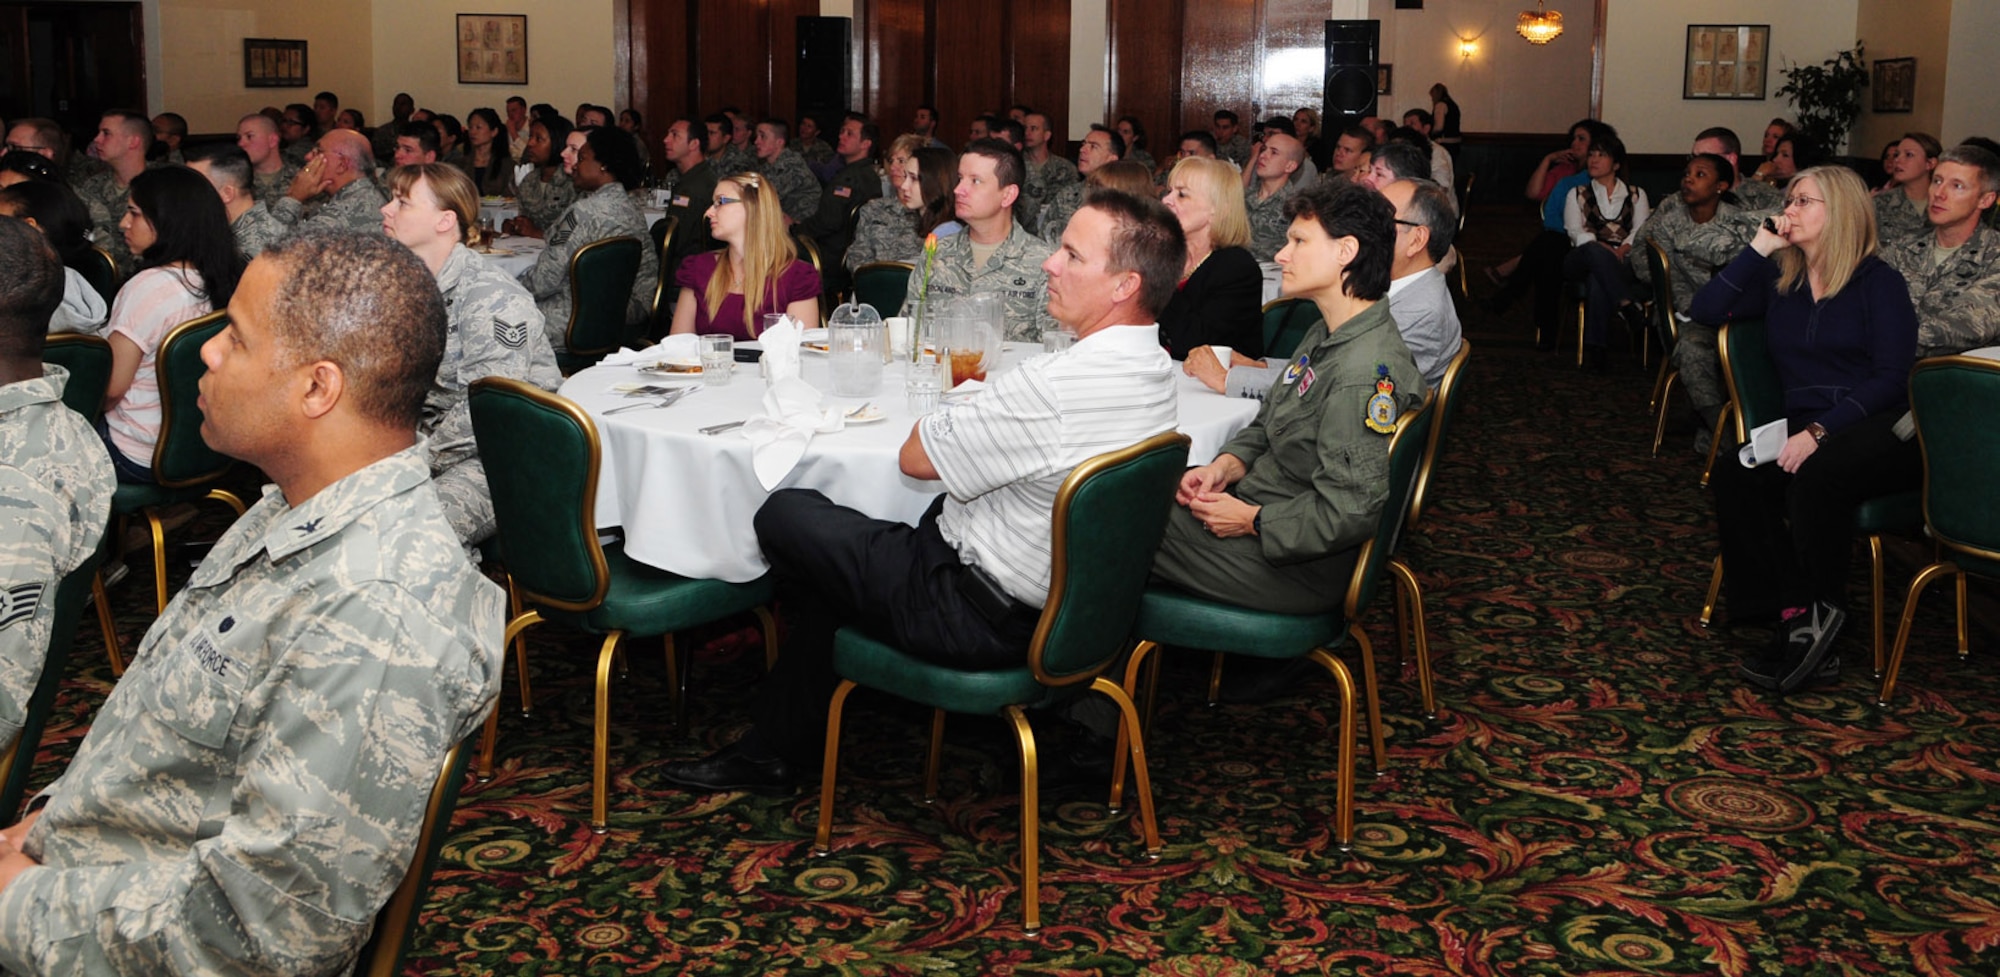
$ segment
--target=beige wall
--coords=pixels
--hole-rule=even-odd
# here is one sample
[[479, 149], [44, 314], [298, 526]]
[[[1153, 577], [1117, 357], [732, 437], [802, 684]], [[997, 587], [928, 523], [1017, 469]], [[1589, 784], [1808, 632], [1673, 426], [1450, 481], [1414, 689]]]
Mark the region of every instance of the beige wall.
[[[1875, 156], [1887, 141], [1912, 130], [1939, 134], [1945, 98], [1954, 0], [1858, 0], [1857, 36], [1866, 41], [1866, 55], [1871, 63], [1877, 59], [1911, 57], [1917, 58], [1913, 111], [1905, 113], [1874, 114], [1872, 89], [1864, 94], [1862, 113], [1849, 139], [1851, 154], [1864, 157]], [[1965, 0], [1955, 5], [1963, 7], [1976, 5]]]
[[[464, 118], [470, 110], [484, 105], [503, 111], [505, 98], [518, 94], [532, 102], [548, 102], [567, 115], [582, 101], [611, 105], [615, 91], [612, 0], [504, 0], [471, 4], [438, 0], [373, 0], [374, 71], [368, 112], [370, 119], [387, 118], [395, 92], [410, 91], [419, 105]], [[529, 86], [458, 85], [455, 62], [455, 14], [461, 12], [524, 14], [528, 17]]]
[[[353, 0], [158, 0], [158, 46], [148, 78], [158, 80], [157, 110], [174, 110], [186, 117], [193, 132], [232, 132], [239, 117], [262, 107], [297, 102], [311, 103], [314, 92], [330, 89], [373, 118], [368, 99], [372, 86], [371, 5]], [[246, 88], [243, 83], [243, 39], [253, 37], [308, 40], [307, 88]]]
[[[1591, 59], [1594, 7], [1592, 0], [1558, 0], [1550, 6], [1564, 14], [1565, 32], [1546, 46], [1531, 45], [1515, 33], [1516, 18], [1526, 3], [1514, 0], [1428, 0], [1423, 10], [1396, 10], [1392, 0], [1371, 0], [1368, 15], [1382, 21], [1381, 61], [1393, 66], [1392, 93], [1382, 103], [1384, 117], [1396, 117], [1413, 108], [1429, 108], [1428, 90], [1433, 83], [1445, 83], [1460, 106], [1464, 132], [1562, 132], [1575, 120], [1589, 115]], [[1474, 42], [1477, 51], [1469, 57], [1461, 57], [1460, 41]]]
[[[1817, 63], [1855, 44], [1858, 0], [1677, 0], [1671, 4], [1646, 0], [1609, 0], [1606, 24], [1604, 119], [1619, 128], [1629, 150], [1636, 153], [1684, 153], [1700, 128], [1725, 124], [1753, 143], [1772, 117], [1791, 115], [1791, 103], [1772, 94], [1784, 81], [1776, 69], [1786, 63]], [[1767, 76], [1767, 99], [1760, 101], [1682, 100], [1686, 27], [1691, 24], [1769, 24], [1772, 67]]]
[[[1950, 72], [1945, 82], [1939, 134], [1947, 144], [1954, 144], [1971, 135], [2000, 136], [2000, 86], [1993, 77], [1996, 38], [2000, 38], [2000, 4], [1989, 0], [1960, 0], [1952, 6], [1949, 56]], [[1918, 96], [1922, 96], [1923, 81], [1920, 77]]]

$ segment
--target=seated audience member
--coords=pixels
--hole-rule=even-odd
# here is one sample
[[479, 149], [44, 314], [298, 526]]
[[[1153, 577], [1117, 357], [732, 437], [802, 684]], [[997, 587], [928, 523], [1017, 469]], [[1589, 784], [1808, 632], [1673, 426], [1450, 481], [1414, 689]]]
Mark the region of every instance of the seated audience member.
[[634, 109], [628, 108], [617, 112], [615, 125], [619, 129], [629, 134], [633, 140], [641, 161], [642, 169], [650, 170], [649, 153], [647, 147], [648, 140], [645, 132], [641, 113]]
[[571, 257], [585, 245], [608, 238], [624, 236], [641, 242], [639, 267], [626, 307], [626, 324], [642, 323], [649, 317], [658, 274], [658, 261], [644, 216], [628, 192], [638, 184], [642, 174], [630, 135], [612, 128], [600, 127], [572, 134], [572, 139], [581, 137], [582, 145], [575, 150], [574, 181], [580, 197], [547, 231], [547, 246], [530, 269], [521, 273], [518, 280], [536, 298], [552, 347], [561, 353], [571, 313], [569, 270]]
[[[371, 138], [371, 150], [378, 164], [386, 166], [391, 164], [396, 150], [396, 139], [401, 133], [401, 126], [410, 121], [415, 109], [414, 99], [407, 93], [399, 92], [393, 98], [391, 117], [387, 122], [376, 127]], [[509, 99], [510, 112], [513, 102], [518, 99]]]
[[352, 131], [361, 132], [366, 128], [363, 113], [357, 109], [347, 108], [339, 111], [335, 118], [333, 128], [344, 129]]
[[953, 186], [957, 172], [957, 153], [944, 149], [923, 146], [898, 167], [903, 176], [895, 198], [871, 201], [860, 211], [854, 240], [844, 256], [850, 271], [870, 262], [895, 261], [921, 262], [925, 240], [934, 233], [941, 241], [963, 229], [954, 218]]
[[315, 96], [312, 107], [318, 129], [322, 133], [335, 129], [340, 106], [340, 101], [336, 93], [328, 91], [322, 91]]
[[1963, 145], [1941, 152], [1934, 166], [1927, 210], [1928, 231], [1883, 246], [1881, 258], [1905, 277], [1918, 318], [1917, 357], [1951, 355], [2000, 343], [2000, 232], [1986, 226], [1984, 218], [1995, 207], [1996, 191], [2000, 191], [2000, 157], [1977, 146]]
[[154, 137], [152, 149], [148, 154], [150, 160], [176, 165], [185, 163], [182, 146], [188, 134], [188, 126], [185, 118], [177, 113], [167, 112], [153, 117], [150, 124]]
[[[7, 611], [0, 626], [0, 751], [15, 745], [27, 715], [29, 702], [41, 677], [55, 619], [56, 592], [61, 582], [95, 552], [108, 524], [115, 477], [101, 442], [84, 418], [66, 407], [61, 396], [69, 375], [62, 367], [41, 362], [45, 339], [53, 324], [50, 318], [64, 301], [65, 270], [49, 243], [22, 220], [0, 215], [0, 498], [5, 498], [6, 518], [0, 521], [0, 586], [7, 593]], [[5, 192], [0, 190], [0, 214], [5, 210]]]
[[[742, 173], [719, 180], [707, 217], [713, 238], [726, 247], [689, 256], [676, 273], [679, 292], [670, 332], [675, 333], [727, 332], [742, 340], [755, 339], [761, 331], [765, 314], [782, 313], [793, 316], [810, 329], [819, 326], [820, 277], [809, 262], [800, 259], [784, 224], [782, 211], [772, 190], [758, 173]], [[754, 309], [746, 297], [758, 296]]]
[[778, 197], [787, 226], [810, 219], [816, 212], [820, 202], [821, 186], [799, 154], [787, 146], [789, 127], [784, 121], [772, 118], [756, 125], [753, 144], [758, 161], [757, 170], [764, 178], [763, 183], [771, 188]]
[[938, 125], [938, 113], [935, 105], [921, 104], [915, 111], [910, 132], [920, 137], [924, 146], [943, 149], [949, 147], [935, 135]]
[[520, 96], [510, 96], [504, 101], [505, 129], [507, 135], [509, 155], [517, 160], [525, 158], [531, 123], [527, 102]]
[[[1536, 288], [1536, 332], [1547, 344], [1538, 342], [1538, 348], [1553, 349], [1555, 291], [1561, 288], [1561, 260], [1570, 247], [1562, 226], [1563, 204], [1569, 190], [1589, 179], [1582, 166], [1591, 141], [1600, 132], [1615, 134], [1615, 130], [1593, 119], [1582, 119], [1570, 126], [1568, 146], [1545, 155], [1528, 178], [1523, 194], [1540, 206], [1544, 226], [1519, 254], [1486, 270], [1487, 275], [1500, 289], [1485, 303], [1488, 310], [1498, 316], [1532, 285]], [[1553, 274], [1553, 287], [1544, 289], [1542, 285]], [[1548, 317], [1544, 318], [1543, 299], [1546, 291]]]
[[395, 138], [391, 161], [394, 166], [411, 166], [437, 162], [439, 154], [438, 130], [434, 123], [429, 121], [408, 121], [399, 125]]
[[59, 171], [50, 160], [34, 152], [11, 150], [0, 156], [0, 189], [22, 182], [37, 181], [66, 184]]
[[[309, 161], [294, 179], [285, 196], [270, 206], [272, 216], [288, 230], [308, 226], [337, 226], [359, 231], [380, 231], [379, 211], [386, 198], [374, 180], [372, 160], [367, 141], [356, 132], [335, 130], [322, 136]], [[307, 213], [307, 200], [318, 204], [313, 212]]]
[[595, 104], [586, 104], [580, 108], [577, 118], [577, 128], [588, 128], [607, 127], [613, 125], [613, 114], [608, 107]]
[[1781, 138], [1773, 155], [1759, 171], [1759, 178], [1781, 190], [1787, 188], [1791, 179], [1800, 171], [1818, 165], [1819, 159], [1819, 148], [1802, 132], [1793, 132]]
[[285, 231], [262, 202], [255, 199], [249, 159], [237, 146], [225, 143], [209, 143], [195, 146], [188, 151], [188, 166], [208, 179], [223, 203], [238, 250], [246, 261], [253, 258]]
[[155, 371], [155, 356], [163, 339], [174, 327], [227, 305], [244, 267], [219, 196], [202, 176], [184, 167], [169, 167], [143, 172], [133, 180], [131, 198], [120, 227], [132, 253], [138, 257], [138, 272], [116, 293], [105, 332], [114, 356], [101, 429], [122, 482], [152, 483], [151, 463], [162, 420], [161, 394]]
[[1023, 159], [1024, 165], [1023, 180], [1016, 220], [1025, 224], [1030, 233], [1040, 234], [1042, 228], [1039, 222], [1046, 206], [1063, 186], [1080, 182], [1081, 177], [1075, 164], [1054, 152], [1056, 137], [1045, 114], [1031, 111], [1022, 120], [1024, 139]]
[[[977, 293], [998, 294], [1005, 307], [1005, 341], [1038, 342], [1044, 330], [1055, 326], [1043, 297], [1048, 281], [1041, 267], [1053, 249], [1014, 220], [1014, 205], [1019, 196], [1022, 174], [1020, 154], [1002, 141], [989, 140], [971, 145], [959, 159], [954, 211], [967, 230], [942, 240], [931, 263], [928, 299], [938, 309], [951, 299]], [[907, 315], [921, 294], [913, 283], [902, 315]]]
[[37, 154], [50, 161], [60, 174], [68, 164], [68, 139], [60, 124], [50, 119], [33, 117], [15, 120], [6, 130], [5, 149], [9, 152], [25, 152]]
[[1609, 320], [1616, 311], [1634, 312], [1624, 263], [1633, 237], [1648, 220], [1649, 207], [1645, 192], [1618, 179], [1625, 153], [1623, 143], [1614, 136], [1595, 139], [1585, 160], [1589, 181], [1573, 190], [1564, 204], [1564, 226], [1573, 247], [1563, 263], [1565, 278], [1589, 283], [1583, 342], [1590, 367], [1598, 372], [1608, 369]]
[[87, 209], [75, 193], [62, 183], [37, 180], [0, 189], [0, 215], [15, 218], [38, 230], [63, 264], [64, 286], [60, 304], [48, 319], [48, 332], [97, 334], [106, 321], [108, 309], [104, 299], [79, 271], [91, 257], [90, 222]]
[[[1781, 206], [1783, 194], [1770, 184], [1760, 180], [1750, 179], [1743, 172], [1740, 158], [1741, 142], [1734, 131], [1726, 127], [1712, 127], [1698, 132], [1690, 151], [1692, 155], [1711, 154], [1724, 158], [1730, 166], [1730, 172], [1726, 175], [1733, 194], [1744, 208], [1756, 210], [1768, 209], [1775, 210]], [[1669, 197], [1659, 203], [1661, 208], [1678, 207], [1675, 197]]]
[[1728, 402], [1728, 393], [1720, 371], [1716, 328], [1690, 319], [1692, 299], [1714, 274], [1745, 247], [1756, 224], [1736, 219], [1745, 212], [1731, 192], [1735, 169], [1724, 156], [1705, 152], [1692, 157], [1685, 166], [1680, 193], [1664, 200], [1635, 236], [1626, 260], [1637, 280], [1651, 285], [1647, 246], [1656, 242], [1666, 253], [1674, 314], [1678, 321], [1673, 359], [1691, 404], [1702, 421], [1696, 436], [1697, 447], [1705, 451], [1722, 407]]
[[687, 255], [714, 249], [715, 245], [706, 217], [717, 183], [717, 175], [713, 166], [706, 158], [703, 141], [692, 119], [676, 119], [669, 127], [662, 141], [665, 157], [675, 176], [665, 214], [677, 221], [671, 254], [664, 256], [660, 274], [671, 282]]
[[1146, 130], [1142, 121], [1136, 115], [1123, 115], [1118, 118], [1113, 128], [1124, 142], [1125, 152], [1121, 155], [1121, 159], [1138, 163], [1144, 167], [1150, 175], [1159, 165], [1148, 149]]
[[1083, 181], [1066, 183], [1054, 189], [1044, 205], [1038, 219], [1039, 236], [1048, 241], [1058, 241], [1068, 221], [1081, 206], [1089, 177], [1101, 167], [1124, 158], [1126, 148], [1122, 137], [1112, 130], [1100, 124], [1092, 124], [1091, 129], [1078, 145], [1075, 168]]
[[293, 103], [285, 107], [276, 122], [281, 138], [281, 154], [285, 162], [293, 168], [303, 168], [311, 151], [315, 148], [322, 133], [317, 124], [313, 108], [302, 103]]
[[822, 269], [843, 271], [826, 284], [837, 288], [843, 284], [845, 252], [851, 243], [852, 225], [849, 219], [856, 209], [883, 196], [882, 180], [873, 164], [880, 131], [863, 116], [851, 112], [843, 121], [836, 138], [835, 152], [844, 165], [823, 189], [819, 206], [813, 217], [799, 225], [798, 232], [815, 239], [822, 257]]
[[511, 377], [553, 392], [562, 380], [534, 299], [512, 278], [466, 246], [469, 231], [475, 227], [479, 211], [477, 187], [459, 170], [436, 163], [392, 169], [387, 180], [391, 199], [382, 210], [384, 233], [411, 249], [435, 277], [447, 313], [447, 354], [426, 396], [416, 433], [427, 439], [428, 465], [445, 519], [463, 545], [471, 547], [491, 536], [497, 527], [486, 478], [474, 441], [467, 396], [470, 383], [487, 376]]
[[94, 241], [111, 255], [122, 273], [129, 274], [133, 270], [135, 256], [116, 232], [124, 215], [131, 180], [146, 169], [146, 156], [153, 138], [149, 120], [136, 114], [114, 110], [103, 115], [91, 151], [106, 167], [74, 187], [89, 209], [93, 220]]
[[313, 229], [282, 239], [253, 264], [231, 306], [229, 327], [204, 347], [204, 437], [213, 448], [262, 470], [275, 485], [227, 530], [173, 604], [149, 629], [124, 680], [107, 697], [66, 771], [30, 803], [34, 813], [0, 837], [0, 966], [13, 973], [275, 973], [312, 977], [350, 972], [378, 913], [410, 868], [430, 791], [448, 750], [476, 728], [500, 690], [503, 595], [459, 554], [431, 487], [413, 428], [444, 349], [442, 302], [418, 260], [380, 235]]
[[1330, 148], [1321, 134], [1321, 118], [1319, 112], [1313, 108], [1301, 107], [1292, 114], [1293, 133], [1305, 147], [1308, 159], [1321, 171], [1330, 166]]
[[[1446, 147], [1432, 140], [1435, 118], [1430, 111], [1422, 109], [1412, 109], [1403, 116], [1403, 126], [1424, 138], [1420, 148], [1426, 151], [1429, 159], [1429, 179], [1446, 188], [1455, 188], [1455, 174], [1451, 156]], [[1391, 140], [1396, 138], [1392, 131]]]
[[469, 114], [466, 132], [468, 149], [464, 170], [482, 195], [497, 196], [515, 196], [514, 160], [508, 149], [499, 114], [490, 108], [476, 108]]
[[1938, 140], [1925, 132], [1906, 133], [1898, 142], [1894, 158], [1889, 167], [1889, 182], [1874, 194], [1878, 238], [1885, 247], [1899, 243], [1907, 237], [1918, 236], [1929, 227], [1926, 218], [1932, 195], [1932, 173], [1942, 148]]
[[[1383, 299], [1389, 287], [1397, 226], [1394, 210], [1382, 195], [1362, 187], [1321, 184], [1303, 191], [1288, 205], [1294, 220], [1278, 261], [1284, 268], [1287, 294], [1313, 300], [1327, 325], [1304, 339], [1253, 422], [1228, 442], [1216, 459], [1185, 474], [1153, 570], [1155, 579], [1209, 598], [1278, 613], [1320, 613], [1341, 606], [1361, 544], [1372, 536], [1389, 497], [1388, 448], [1396, 419], [1422, 402], [1426, 387]], [[1370, 403], [1385, 383], [1389, 403], [1380, 410]]]
[[[1174, 378], [1153, 324], [1185, 262], [1181, 237], [1171, 215], [1152, 200], [1103, 191], [1088, 198], [1046, 264], [1050, 313], [1078, 338], [1071, 348], [992, 375], [985, 389], [963, 402], [945, 406], [918, 421], [901, 450], [900, 469], [911, 478], [941, 481], [945, 490], [917, 525], [870, 519], [811, 490], [787, 489], [774, 493], [755, 518], [759, 541], [787, 595], [785, 651], [752, 700], [754, 724], [736, 743], [704, 759], [667, 765], [664, 779], [700, 791], [790, 787], [818, 764], [835, 677], [831, 667], [831, 641], [838, 626], [861, 621], [912, 654], [966, 669], [1018, 666], [1029, 646], [1053, 573], [1049, 529], [1054, 495], [1073, 467], [1089, 458], [1175, 428]], [[1004, 594], [1005, 609], [974, 603], [963, 596], [972, 585]], [[1004, 143], [975, 142], [971, 154]]]
[[811, 114], [802, 114], [797, 121], [790, 147], [801, 156], [814, 171], [816, 176], [820, 176], [819, 166], [832, 163], [835, 159], [833, 148], [820, 138], [821, 133], [819, 121]]
[[999, 117], [990, 113], [974, 116], [968, 124], [968, 130], [967, 143], [987, 138], [993, 138], [999, 122]]
[[1154, 175], [1148, 167], [1135, 161], [1121, 159], [1099, 165], [1085, 180], [1086, 194], [1089, 188], [1103, 188], [1133, 195], [1151, 198], [1157, 196]]
[[558, 114], [551, 113], [544, 118], [529, 123], [526, 150], [521, 159], [531, 167], [527, 176], [518, 180], [515, 187], [518, 216], [503, 222], [503, 232], [539, 238], [576, 199], [576, 190], [570, 173], [566, 170], [562, 156], [572, 130], [569, 121]]
[[732, 112], [725, 111], [710, 115], [705, 120], [710, 136], [708, 154], [716, 167], [719, 178], [755, 169], [755, 157], [746, 147], [750, 133], [738, 121]]
[[1370, 130], [1357, 125], [1348, 127], [1339, 134], [1335, 141], [1331, 156], [1331, 169], [1322, 174], [1321, 180], [1337, 184], [1361, 182], [1364, 175], [1369, 172], [1377, 139]]
[[1265, 135], [1251, 167], [1245, 174], [1253, 181], [1244, 190], [1244, 203], [1250, 231], [1249, 253], [1258, 261], [1270, 261], [1284, 245], [1289, 220], [1285, 216], [1287, 203], [1303, 186], [1294, 179], [1305, 159], [1304, 145], [1293, 136], [1282, 132], [1272, 132]]
[[267, 208], [274, 202], [284, 197], [299, 169], [289, 163], [282, 151], [279, 130], [271, 120], [261, 114], [245, 115], [238, 123], [236, 143], [246, 154], [252, 164], [252, 178], [255, 199], [265, 202]]
[[1429, 165], [1422, 150], [1412, 143], [1391, 141], [1378, 147], [1372, 155], [1368, 173], [1356, 181], [1360, 184], [1379, 191], [1399, 180], [1429, 179]]
[[1725, 462], [1715, 465], [1711, 482], [1723, 558], [1726, 607], [1733, 621], [1776, 621], [1775, 642], [1741, 661], [1738, 672], [1751, 683], [1786, 693], [1838, 678], [1839, 661], [1831, 646], [1843, 622], [1856, 508], [1862, 500], [1918, 487], [1922, 469], [1918, 444], [1898, 438], [1893, 427], [1907, 407], [1907, 384], [1918, 341], [1918, 320], [1903, 276], [1878, 258], [1871, 202], [1860, 177], [1842, 166], [1802, 170], [1789, 182], [1787, 206], [1694, 297], [1691, 314], [1698, 321], [1718, 325], [1735, 318], [1764, 318], [1769, 352], [1782, 385], [1790, 433], [1775, 461], [1752, 468]]
[[1025, 150], [1025, 129], [1022, 123], [1017, 119], [1008, 118], [1000, 121], [994, 129], [992, 138], [1002, 141], [1015, 148], [1018, 153]]
[[1230, 110], [1219, 110], [1214, 113], [1210, 132], [1217, 156], [1234, 164], [1239, 171], [1248, 167], [1252, 159], [1252, 145], [1242, 130], [1238, 116]]
[[441, 113], [434, 116], [431, 121], [438, 133], [439, 141], [438, 162], [449, 164], [469, 172], [470, 166], [465, 145], [465, 131], [459, 120], [453, 114]]
[[1781, 185], [1785, 179], [1789, 179], [1789, 173], [1781, 179], [1776, 177], [1774, 171], [1778, 144], [1786, 138], [1796, 134], [1799, 130], [1790, 122], [1782, 118], [1773, 118], [1762, 134], [1759, 165], [1748, 177], [1774, 185]]
[[1217, 345], [1235, 347], [1250, 359], [1263, 355], [1261, 316], [1262, 270], [1248, 249], [1250, 228], [1237, 175], [1226, 161], [1192, 156], [1173, 165], [1164, 204], [1175, 216], [1186, 241], [1186, 262], [1179, 275], [1175, 292], [1159, 315], [1160, 339], [1172, 357], [1180, 361], [1196, 348]]

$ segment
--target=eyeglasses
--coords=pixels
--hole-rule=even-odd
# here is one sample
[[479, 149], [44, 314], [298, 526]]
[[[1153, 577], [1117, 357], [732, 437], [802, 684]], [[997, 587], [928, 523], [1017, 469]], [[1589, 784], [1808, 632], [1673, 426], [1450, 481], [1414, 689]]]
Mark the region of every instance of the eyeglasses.
[[1814, 204], [1825, 204], [1824, 198], [1817, 198], [1801, 195], [1787, 197], [1784, 202], [1784, 210]]
[[1422, 228], [1427, 225], [1415, 222], [1398, 218], [1393, 220], [1395, 224], [1412, 228]]
[[742, 202], [741, 198], [718, 195], [713, 198], [712, 206], [719, 207]]

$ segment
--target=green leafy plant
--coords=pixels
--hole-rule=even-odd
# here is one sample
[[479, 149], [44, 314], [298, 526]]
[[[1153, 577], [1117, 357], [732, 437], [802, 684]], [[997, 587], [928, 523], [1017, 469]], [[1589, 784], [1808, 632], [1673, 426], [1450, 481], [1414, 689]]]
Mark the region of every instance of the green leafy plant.
[[1778, 70], [1787, 81], [1775, 94], [1789, 99], [1796, 108], [1800, 128], [1823, 153], [1832, 154], [1843, 149], [1846, 136], [1860, 113], [1862, 91], [1869, 83], [1863, 43], [1858, 41], [1853, 50], [1841, 52], [1817, 65], [1788, 65]]

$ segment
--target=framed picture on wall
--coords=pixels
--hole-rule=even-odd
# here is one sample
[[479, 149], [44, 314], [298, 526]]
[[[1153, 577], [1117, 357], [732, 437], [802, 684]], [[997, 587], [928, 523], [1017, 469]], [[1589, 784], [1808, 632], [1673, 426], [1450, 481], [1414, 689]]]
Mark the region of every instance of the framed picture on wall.
[[1916, 58], [1877, 59], [1873, 64], [1872, 93], [1872, 110], [1877, 113], [1909, 113], [1913, 111]]
[[1389, 64], [1378, 64], [1377, 69], [1376, 94], [1379, 96], [1392, 94], [1393, 65]]
[[1769, 25], [1688, 25], [1682, 97], [1686, 99], [1719, 99], [1764, 100], [1769, 48]]
[[527, 85], [528, 79], [527, 16], [511, 14], [457, 14], [456, 20], [458, 83], [465, 84]]
[[307, 41], [303, 40], [266, 39], [246, 38], [243, 42], [245, 88], [304, 87], [308, 85]]

